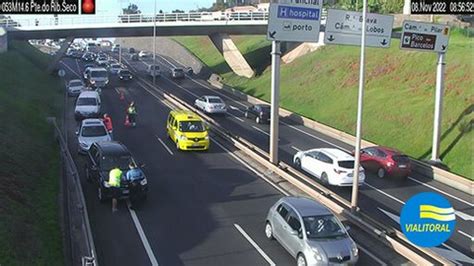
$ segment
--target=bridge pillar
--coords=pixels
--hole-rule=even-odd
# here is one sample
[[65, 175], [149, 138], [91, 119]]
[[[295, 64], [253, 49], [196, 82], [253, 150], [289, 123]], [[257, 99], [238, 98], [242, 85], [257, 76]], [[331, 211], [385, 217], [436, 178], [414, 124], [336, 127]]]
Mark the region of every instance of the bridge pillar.
[[223, 56], [225, 60], [234, 73], [240, 76], [246, 77], [247, 78], [251, 78], [255, 73], [247, 62], [234, 43], [228, 34], [213, 34], [208, 36], [215, 46]]
[[0, 27], [0, 53], [6, 52], [8, 49], [8, 45], [7, 32], [5, 28]]

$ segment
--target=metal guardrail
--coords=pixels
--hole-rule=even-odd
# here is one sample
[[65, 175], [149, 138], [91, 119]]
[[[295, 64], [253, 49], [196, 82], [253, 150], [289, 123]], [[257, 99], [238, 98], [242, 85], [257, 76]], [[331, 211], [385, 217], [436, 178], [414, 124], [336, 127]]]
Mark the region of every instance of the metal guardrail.
[[[80, 261], [82, 266], [98, 266], [96, 252], [89, 221], [88, 213], [80, 181], [80, 177], [75, 163], [68, 148], [64, 137], [56, 122], [56, 117], [48, 117], [48, 122], [53, 125], [56, 137], [59, 143], [60, 147], [62, 160], [66, 167], [67, 171], [65, 178], [70, 178], [65, 182], [73, 182], [68, 185], [68, 191], [64, 193], [69, 193], [72, 187], [74, 195], [67, 194], [68, 199], [76, 197], [74, 204], [70, 204], [67, 207], [69, 211], [75, 207], [74, 211], [80, 215], [81, 221], [74, 220], [76, 226], [70, 226], [69, 230], [71, 234], [74, 229], [79, 231], [82, 235], [84, 241], [78, 244], [87, 248], [84, 254], [79, 254], [79, 258], [73, 256], [72, 260], [77, 262]], [[73, 250], [73, 252], [78, 252], [78, 250]], [[73, 263], [72, 265], [77, 265]]]

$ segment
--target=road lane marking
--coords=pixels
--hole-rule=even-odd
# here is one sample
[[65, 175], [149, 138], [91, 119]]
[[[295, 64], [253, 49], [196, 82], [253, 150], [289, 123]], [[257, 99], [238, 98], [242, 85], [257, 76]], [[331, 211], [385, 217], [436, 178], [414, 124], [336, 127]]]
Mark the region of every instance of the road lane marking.
[[229, 104], [230, 109], [234, 110], [238, 110], [240, 109], [234, 106], [230, 105]]
[[474, 207], [474, 204], [466, 201], [450, 194], [428, 184], [422, 182], [411, 177], [409, 177], [407, 178], [415, 182], [430, 188], [441, 193], [446, 195], [463, 203], [471, 207]]
[[81, 70], [79, 65], [79, 61], [80, 60], [76, 59], [75, 60], [78, 72], [81, 73]]
[[298, 152], [299, 152], [302, 150], [294, 146], [292, 146], [290, 147]]
[[455, 214], [464, 220], [469, 221], [474, 221], [474, 216], [472, 216], [463, 212], [459, 211], [455, 211]]
[[169, 153], [172, 155], [174, 155], [174, 154], [168, 146], [157, 136], [156, 136], [158, 140], [165, 148], [168, 152]]
[[381, 260], [372, 253], [367, 249], [366, 249], [358, 244], [357, 243], [358, 248], [368, 255], [374, 260], [378, 263], [383, 266], [387, 266], [387, 264]]
[[375, 187], [371, 185], [366, 182], [365, 182], [364, 186], [365, 185], [369, 187], [386, 196], [390, 198], [395, 201], [396, 201], [402, 205], [406, 204], [401, 200]]
[[270, 134], [259, 128], [255, 126], [252, 126], [252, 128], [253, 128], [261, 133], [266, 134], [264, 135], [270, 136]]
[[67, 68], [74, 74], [78, 77], [82, 79], [82, 77], [78, 74], [70, 67], [65, 63], [62, 61], [61, 62], [62, 66], [63, 65]]
[[465, 236], [469, 238], [471, 242], [474, 242], [474, 237], [460, 230], [457, 230], [458, 234], [459, 232], [460, 234]]
[[152, 265], [153, 266], [157, 266], [159, 265], [157, 260], [154, 254], [148, 241], [141, 225], [135, 211], [131, 209], [130, 208], [131, 204], [129, 200], [127, 200], [127, 207], [130, 213], [135, 226], [139, 234], [140, 238]]
[[276, 265], [270, 258], [255, 242], [238, 224], [234, 224], [235, 227], [247, 240], [260, 254], [271, 266], [275, 266]]
[[228, 113], [229, 115], [238, 120], [241, 122], [244, 122], [244, 120], [234, 115], [229, 112]]

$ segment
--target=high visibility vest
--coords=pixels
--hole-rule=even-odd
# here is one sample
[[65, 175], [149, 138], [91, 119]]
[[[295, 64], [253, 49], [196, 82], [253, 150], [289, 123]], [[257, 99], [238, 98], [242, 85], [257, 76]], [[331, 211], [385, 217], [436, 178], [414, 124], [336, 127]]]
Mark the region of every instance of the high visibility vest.
[[109, 182], [108, 182], [110, 186], [115, 187], [120, 187], [122, 172], [120, 169], [116, 168], [113, 168], [109, 173]]
[[106, 129], [109, 131], [113, 130], [112, 129], [112, 121], [110, 117], [106, 117], [103, 119]]
[[128, 113], [131, 114], [135, 114], [136, 112], [136, 108], [134, 106], [130, 106], [128, 109]]

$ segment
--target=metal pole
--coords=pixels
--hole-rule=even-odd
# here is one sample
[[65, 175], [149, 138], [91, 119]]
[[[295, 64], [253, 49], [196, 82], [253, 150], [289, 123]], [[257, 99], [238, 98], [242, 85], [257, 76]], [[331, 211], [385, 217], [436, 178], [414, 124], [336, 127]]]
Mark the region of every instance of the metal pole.
[[356, 129], [355, 157], [354, 169], [353, 176], [352, 197], [351, 202], [351, 211], [357, 211], [358, 192], [359, 178], [360, 156], [362, 123], [363, 107], [364, 88], [365, 82], [364, 78], [365, 68], [365, 54], [366, 32], [367, 3], [367, 0], [363, 0], [362, 29], [361, 43], [360, 66], [359, 88], [358, 95], [357, 124]]
[[445, 53], [438, 53], [437, 73], [436, 78], [435, 106], [434, 119], [434, 127], [433, 138], [432, 155], [431, 160], [438, 162], [441, 160], [439, 158], [440, 146], [441, 127], [442, 115], [443, 102], [444, 84], [444, 80], [445, 58]]
[[279, 115], [279, 102], [280, 80], [280, 57], [281, 53], [280, 48], [280, 41], [272, 41], [272, 64], [271, 87], [271, 106], [270, 129], [270, 162], [274, 164], [278, 164], [278, 143], [279, 135], [278, 137]]
[[123, 63], [122, 62], [122, 47], [120, 44], [119, 49], [119, 64]]
[[157, 84], [156, 83], [156, 65], [155, 67], [156, 59], [156, 15], [157, 17], [156, 10], [156, 0], [154, 2], [154, 17], [153, 22], [154, 20], [153, 35], [153, 72], [153, 85]]

